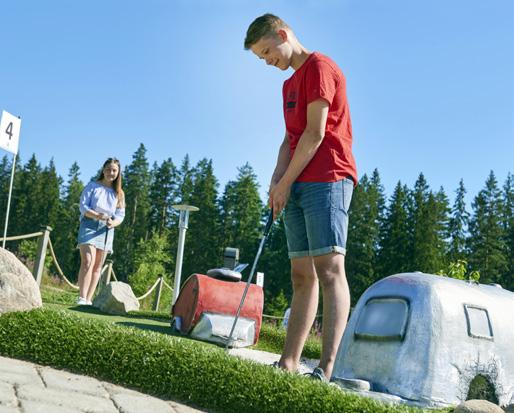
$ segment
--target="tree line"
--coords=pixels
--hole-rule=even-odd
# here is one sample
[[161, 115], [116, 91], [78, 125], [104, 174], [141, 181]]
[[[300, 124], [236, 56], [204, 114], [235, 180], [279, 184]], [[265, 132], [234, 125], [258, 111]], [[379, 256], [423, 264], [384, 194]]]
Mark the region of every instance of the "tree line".
[[[513, 175], [509, 173], [502, 186], [491, 171], [482, 189], [473, 199], [470, 212], [466, 208], [464, 182], [460, 180], [451, 206], [443, 188], [432, 190], [421, 172], [412, 189], [399, 181], [388, 200], [377, 169], [369, 175], [364, 173], [355, 189], [350, 210], [350, 225], [347, 245], [346, 266], [353, 304], [372, 283], [386, 276], [401, 272], [420, 271], [429, 273], [444, 272], [455, 262], [463, 263], [468, 271], [479, 271], [481, 283], [497, 283], [514, 291], [514, 190]], [[240, 261], [252, 264], [267, 214], [267, 208], [260, 198], [257, 177], [249, 163], [239, 167], [236, 178], [228, 182], [221, 191], [210, 160], [205, 158], [193, 166], [187, 155], [177, 166], [171, 158], [150, 165], [144, 144], [140, 144], [130, 163], [123, 168], [123, 186], [126, 196], [126, 215], [124, 223], [116, 229], [113, 255], [114, 269], [119, 279], [130, 283], [137, 294], [145, 292], [161, 274], [172, 283], [178, 237], [178, 214], [171, 205], [185, 203], [199, 207], [199, 211], [190, 215], [184, 253], [182, 279], [195, 272], [204, 273], [209, 269], [222, 265], [224, 247], [240, 248]], [[51, 237], [61, 268], [72, 280], [76, 280], [80, 259], [76, 243], [80, 214], [78, 206], [80, 194], [85, 184], [96, 177], [81, 181], [79, 164], [72, 164], [65, 180], [58, 175], [53, 161], [43, 168], [34, 155], [25, 163], [17, 161], [11, 206], [8, 235], [24, 234], [38, 231], [41, 224], [53, 227]], [[291, 297], [290, 270], [283, 223], [281, 218], [274, 224], [258, 267], [265, 275], [266, 309], [268, 313], [281, 314]], [[3, 230], [12, 162], [5, 155], [0, 162], [0, 223]], [[34, 241], [8, 242], [7, 247], [22, 257], [34, 250]]]

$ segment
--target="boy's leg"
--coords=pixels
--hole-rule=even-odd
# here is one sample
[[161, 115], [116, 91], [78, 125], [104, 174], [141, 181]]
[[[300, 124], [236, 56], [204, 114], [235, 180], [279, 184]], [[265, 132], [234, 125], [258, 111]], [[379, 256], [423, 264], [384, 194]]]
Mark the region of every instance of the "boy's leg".
[[320, 361], [319, 365], [323, 370], [327, 379], [331, 377], [338, 348], [347, 323], [350, 306], [350, 295], [344, 267], [345, 260], [345, 256], [341, 254], [333, 253], [325, 255], [314, 257], [314, 265], [321, 284], [323, 295], [323, 316], [322, 339], [322, 348]]
[[285, 369], [293, 372], [297, 370], [303, 347], [315, 318], [318, 304], [318, 281], [314, 267], [312, 257], [291, 258], [291, 273], [293, 289], [293, 296], [284, 349], [280, 360], [279, 365]]
[[289, 254], [291, 261], [291, 275], [293, 290], [293, 296], [286, 337], [283, 353], [279, 365], [289, 371], [296, 371], [304, 344], [314, 320], [318, 303], [318, 282], [312, 258], [309, 254], [309, 247], [303, 209], [299, 205], [299, 197], [298, 184], [293, 184], [290, 196], [285, 209], [284, 221]]
[[320, 365], [328, 379], [331, 375], [338, 347], [347, 321], [350, 303], [349, 298], [349, 291], [344, 268], [348, 225], [348, 211], [353, 191], [353, 182], [349, 178], [339, 181], [327, 183], [312, 183], [304, 186], [301, 204], [304, 214], [309, 243], [309, 254], [313, 256], [315, 271], [319, 279], [323, 294], [323, 307], [322, 351]]

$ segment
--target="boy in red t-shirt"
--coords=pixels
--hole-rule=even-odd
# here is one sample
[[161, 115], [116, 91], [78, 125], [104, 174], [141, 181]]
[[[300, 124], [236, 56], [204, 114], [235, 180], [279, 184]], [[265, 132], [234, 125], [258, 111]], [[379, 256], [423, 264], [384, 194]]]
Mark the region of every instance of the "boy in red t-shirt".
[[336, 64], [329, 58], [317, 52], [310, 52], [298, 40], [289, 26], [279, 18], [271, 14], [266, 14], [253, 21], [248, 29], [244, 46], [266, 62], [284, 71], [291, 68], [296, 72], [283, 85], [283, 106], [286, 130], [270, 185], [269, 205], [273, 208], [275, 217], [285, 208], [284, 220], [292, 275], [293, 295], [285, 345], [278, 366], [289, 371], [296, 371], [305, 341], [315, 318], [318, 304], [318, 279], [323, 292], [323, 324], [321, 360], [311, 377], [325, 381], [331, 377], [336, 355], [348, 318], [350, 298], [344, 265], [348, 223], [348, 210], [357, 176], [352, 150], [352, 130], [344, 76]]

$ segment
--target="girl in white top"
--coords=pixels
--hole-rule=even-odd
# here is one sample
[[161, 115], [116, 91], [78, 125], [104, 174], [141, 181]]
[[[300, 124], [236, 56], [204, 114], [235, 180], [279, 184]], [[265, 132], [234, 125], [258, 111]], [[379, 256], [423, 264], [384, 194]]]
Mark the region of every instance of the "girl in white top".
[[79, 287], [79, 297], [77, 303], [81, 305], [90, 305], [99, 280], [102, 266], [106, 254], [112, 252], [112, 247], [114, 232], [113, 228], [121, 224], [125, 215], [125, 201], [122, 186], [121, 167], [119, 161], [115, 158], [110, 158], [105, 161], [98, 179], [89, 183], [84, 189], [81, 195], [80, 202], [81, 219], [78, 237], [78, 244], [80, 249], [81, 263], [78, 279]]

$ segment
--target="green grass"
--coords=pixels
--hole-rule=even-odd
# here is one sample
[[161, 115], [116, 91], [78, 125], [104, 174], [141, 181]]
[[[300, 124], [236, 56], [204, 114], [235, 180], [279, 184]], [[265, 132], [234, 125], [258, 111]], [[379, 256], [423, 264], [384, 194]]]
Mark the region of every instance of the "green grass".
[[[156, 331], [169, 334], [170, 316], [169, 311], [164, 311], [156, 312], [144, 310], [145, 311], [132, 311], [126, 316], [114, 316], [103, 313], [92, 307], [77, 306], [75, 305], [77, 295], [76, 291], [61, 290], [51, 285], [43, 285], [41, 289], [43, 300], [45, 307], [60, 309], [65, 309], [75, 313], [80, 316], [101, 319], [118, 324]], [[285, 330], [270, 324], [263, 323], [258, 343], [251, 348], [281, 354], [285, 339]], [[321, 344], [319, 338], [313, 335], [310, 335], [305, 345], [302, 356], [307, 358], [316, 359], [320, 359]]]
[[153, 317], [144, 313], [132, 312], [127, 315], [113, 315], [102, 312], [96, 308], [91, 306], [87, 306], [67, 305], [51, 303], [45, 303], [44, 308], [49, 309], [66, 311], [78, 317], [85, 319], [91, 319], [114, 324], [116, 325], [137, 328], [141, 330], [153, 331], [165, 334], [169, 334], [173, 335], [170, 325], [169, 317], [166, 319], [157, 317]]
[[[284, 344], [286, 331], [283, 329], [270, 324], [263, 323], [261, 328], [259, 342], [253, 348], [260, 350], [281, 354]], [[304, 357], [312, 359], [320, 359], [321, 343], [319, 338], [311, 334], [308, 338], [303, 350], [302, 355]]]
[[[58, 310], [55, 304], [46, 308], [28, 312], [4, 314], [0, 316], [0, 354], [89, 375], [164, 398], [170, 398], [218, 412], [416, 412], [421, 410], [402, 406], [390, 406], [351, 394], [343, 392], [337, 388], [296, 375], [284, 373], [266, 366], [232, 357], [219, 347], [187, 339], [138, 328], [127, 328], [126, 317], [105, 319], [105, 315], [82, 311]], [[129, 318], [129, 323], [150, 325], [149, 320], [138, 317]]]
[[59, 304], [74, 305], [76, 302], [78, 294], [77, 292], [64, 290], [63, 289], [48, 285], [43, 285], [40, 290], [42, 299], [44, 303], [52, 303]]

